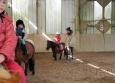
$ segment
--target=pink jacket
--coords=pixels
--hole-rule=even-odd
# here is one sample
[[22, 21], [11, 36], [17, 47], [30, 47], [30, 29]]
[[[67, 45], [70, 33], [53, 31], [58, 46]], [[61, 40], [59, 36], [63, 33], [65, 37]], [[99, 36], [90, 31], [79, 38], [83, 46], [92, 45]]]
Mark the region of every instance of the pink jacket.
[[17, 42], [17, 38], [16, 34], [14, 30], [14, 26], [13, 26], [11, 18], [7, 15], [5, 14], [2, 15], [3, 22], [0, 22], [0, 53], [3, 54], [6, 58], [6, 60], [13, 59], [14, 59], [15, 51], [16, 44]]

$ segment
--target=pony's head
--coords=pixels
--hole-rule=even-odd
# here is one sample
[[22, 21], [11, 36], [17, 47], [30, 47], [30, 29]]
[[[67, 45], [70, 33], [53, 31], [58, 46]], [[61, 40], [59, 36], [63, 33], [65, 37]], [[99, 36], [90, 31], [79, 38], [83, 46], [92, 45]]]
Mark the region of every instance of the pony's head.
[[47, 43], [46, 50], [49, 50], [52, 46], [52, 41], [48, 40], [47, 39]]
[[12, 75], [9, 73], [10, 72], [4, 69], [0, 68], [0, 83], [21, 83], [21, 78], [19, 72], [16, 73]]

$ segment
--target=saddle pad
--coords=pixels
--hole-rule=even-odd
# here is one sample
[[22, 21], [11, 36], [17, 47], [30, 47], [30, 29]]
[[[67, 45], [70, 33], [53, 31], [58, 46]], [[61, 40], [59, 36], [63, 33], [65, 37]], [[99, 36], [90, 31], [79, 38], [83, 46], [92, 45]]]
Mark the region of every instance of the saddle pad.
[[64, 50], [64, 48], [62, 44], [60, 46], [61, 51], [62, 50]]
[[29, 43], [31, 42], [26, 41], [26, 46], [29, 51], [29, 52], [33, 52], [34, 51], [33, 44]]

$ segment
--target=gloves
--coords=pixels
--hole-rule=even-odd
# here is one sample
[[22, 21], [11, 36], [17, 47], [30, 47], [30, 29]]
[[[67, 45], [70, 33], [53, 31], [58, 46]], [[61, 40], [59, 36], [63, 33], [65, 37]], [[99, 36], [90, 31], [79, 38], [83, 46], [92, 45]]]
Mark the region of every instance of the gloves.
[[0, 54], [0, 63], [2, 63], [5, 59], [4, 55], [2, 54]]

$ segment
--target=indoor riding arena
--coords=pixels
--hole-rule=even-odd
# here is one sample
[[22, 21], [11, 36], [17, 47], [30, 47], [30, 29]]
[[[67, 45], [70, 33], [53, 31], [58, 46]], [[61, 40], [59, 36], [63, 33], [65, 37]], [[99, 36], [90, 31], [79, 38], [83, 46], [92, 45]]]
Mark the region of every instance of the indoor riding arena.
[[[16, 21], [20, 19], [24, 21], [26, 32], [27, 30], [28, 35], [27, 39], [32, 41], [34, 43], [32, 43], [35, 49], [35, 53], [34, 57], [35, 61], [35, 74], [32, 75], [31, 70], [30, 72], [28, 68], [28, 74], [26, 75], [26, 79], [27, 83], [115, 83], [115, 0], [7, 0], [8, 5], [7, 3], [6, 11], [8, 15], [12, 18], [14, 27], [16, 28]], [[60, 32], [59, 35], [61, 38], [59, 44], [55, 43], [54, 40], [57, 31]], [[52, 42], [56, 44], [55, 48], [52, 47], [48, 49], [48, 45], [54, 45], [52, 43], [48, 44], [48, 41]], [[72, 36], [71, 41], [66, 41], [69, 35], [71, 35]], [[60, 59], [60, 53], [62, 49], [62, 56]], [[21, 65], [23, 69], [25, 69], [25, 65]], [[73, 54], [71, 49], [69, 48], [72, 47], [73, 49]], [[68, 34], [67, 30], [70, 30], [70, 33]], [[65, 44], [63, 47], [62, 42]], [[69, 45], [72, 43], [72, 46]], [[65, 54], [66, 51], [68, 52]], [[55, 52], [54, 49], [56, 50]]]

